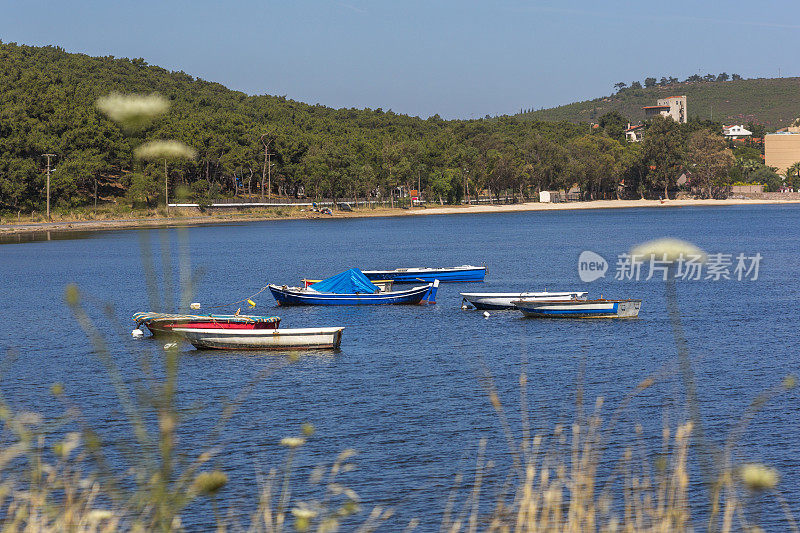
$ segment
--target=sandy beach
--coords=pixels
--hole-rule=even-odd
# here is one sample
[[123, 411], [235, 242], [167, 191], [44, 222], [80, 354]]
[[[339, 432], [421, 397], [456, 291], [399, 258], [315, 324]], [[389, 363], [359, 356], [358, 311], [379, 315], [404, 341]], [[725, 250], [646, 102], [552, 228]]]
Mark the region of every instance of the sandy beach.
[[351, 212], [335, 211], [333, 216], [299, 210], [280, 216], [264, 212], [252, 213], [240, 212], [196, 215], [187, 210], [173, 217], [161, 217], [96, 220], [61, 220], [54, 222], [0, 224], [0, 235], [43, 232], [113, 230], [155, 227], [168, 227], [249, 222], [255, 221], [328, 218], [347, 218], [468, 214], [502, 213], [507, 212], [599, 209], [652, 208], [707, 207], [719, 207], [737, 205], [789, 204], [800, 203], [798, 199], [737, 199], [715, 200], [683, 199], [662, 201], [656, 200], [604, 200], [562, 203], [542, 203], [534, 202], [498, 205], [493, 204], [462, 206], [434, 206], [407, 209], [393, 208], [363, 208]]

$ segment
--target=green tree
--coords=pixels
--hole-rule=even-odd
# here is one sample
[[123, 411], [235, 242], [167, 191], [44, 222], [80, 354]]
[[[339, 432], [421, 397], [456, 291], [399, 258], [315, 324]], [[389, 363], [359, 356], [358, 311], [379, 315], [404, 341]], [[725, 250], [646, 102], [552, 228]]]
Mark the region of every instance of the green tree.
[[148, 207], [154, 207], [161, 191], [160, 176], [151, 170], [145, 169], [145, 170], [132, 172], [131, 179], [126, 195], [131, 203], [132, 207], [135, 207], [137, 203], [143, 203]]
[[799, 161], [792, 164], [786, 171], [787, 183], [791, 187], [796, 191], [800, 190], [800, 161]]
[[782, 178], [770, 167], [762, 165], [750, 174], [750, 179], [755, 182], [763, 184], [765, 192], [778, 192], [783, 184]]
[[645, 160], [650, 168], [647, 176], [650, 186], [663, 188], [664, 198], [668, 198], [668, 189], [674, 186], [682, 168], [684, 152], [683, 147], [683, 139], [678, 125], [671, 118], [656, 116], [652, 121], [646, 132], [642, 145], [643, 155]]
[[627, 118], [617, 111], [612, 111], [601, 116], [598, 121], [599, 125], [610, 138], [620, 141], [624, 140], [625, 134], [625, 130], [630, 121]]
[[700, 189], [702, 197], [709, 198], [714, 196], [714, 188], [728, 185], [727, 180], [730, 170], [734, 163], [734, 157], [725, 140], [719, 135], [707, 130], [700, 130], [692, 133], [687, 142], [686, 158], [687, 168], [691, 174], [692, 184]]
[[654, 77], [646, 77], [644, 81], [644, 85], [646, 88], [650, 88], [656, 86], [657, 82], [656, 78]]

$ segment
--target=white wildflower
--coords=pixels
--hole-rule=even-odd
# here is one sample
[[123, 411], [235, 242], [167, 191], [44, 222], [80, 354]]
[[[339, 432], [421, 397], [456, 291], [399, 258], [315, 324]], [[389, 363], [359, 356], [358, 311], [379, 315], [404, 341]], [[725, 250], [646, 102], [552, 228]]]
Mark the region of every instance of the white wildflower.
[[280, 440], [280, 444], [287, 447], [291, 448], [295, 448], [301, 446], [305, 443], [305, 439], [297, 437], [286, 437]]
[[128, 128], [141, 128], [147, 125], [158, 116], [165, 113], [169, 108], [170, 104], [168, 100], [156, 93], [148, 95], [124, 95], [117, 93], [112, 93], [107, 96], [99, 98], [96, 102], [96, 107], [112, 120]]
[[178, 141], [168, 140], [159, 140], [146, 143], [138, 147], [134, 152], [135, 157], [139, 159], [194, 159], [196, 156], [196, 150]]
[[740, 476], [744, 484], [750, 489], [756, 491], [775, 488], [779, 481], [779, 475], [776, 469], [760, 464], [746, 464], [741, 467], [739, 471]]
[[664, 238], [646, 242], [637, 246], [631, 251], [630, 255], [647, 258], [652, 256], [656, 259], [671, 262], [693, 258], [698, 258], [702, 262], [706, 260], [706, 255], [704, 251], [689, 242], [673, 238]]

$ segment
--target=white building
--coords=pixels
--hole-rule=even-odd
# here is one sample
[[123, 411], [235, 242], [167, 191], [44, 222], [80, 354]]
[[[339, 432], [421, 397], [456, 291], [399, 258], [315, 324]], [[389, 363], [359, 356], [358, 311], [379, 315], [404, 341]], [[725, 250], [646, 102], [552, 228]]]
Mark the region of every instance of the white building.
[[658, 115], [670, 117], [675, 121], [679, 123], [686, 123], [688, 118], [687, 105], [687, 96], [673, 96], [666, 98], [657, 100], [657, 105], [653, 106], [646, 106], [642, 108], [644, 110], [646, 118], [651, 118]]
[[628, 126], [624, 131], [627, 142], [638, 142], [642, 140], [644, 132], [644, 124], [639, 124], [632, 127], [629, 122]]
[[731, 126], [723, 126], [723, 134], [726, 138], [733, 139], [737, 139], [753, 135], [752, 132], [746, 129], [741, 125], [733, 125]]

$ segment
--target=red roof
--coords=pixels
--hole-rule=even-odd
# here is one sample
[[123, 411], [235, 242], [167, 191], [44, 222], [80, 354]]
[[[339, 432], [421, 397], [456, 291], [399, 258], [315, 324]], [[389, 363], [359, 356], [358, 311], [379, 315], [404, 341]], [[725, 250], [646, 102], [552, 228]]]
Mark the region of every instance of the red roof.
[[645, 106], [641, 109], [647, 109], [662, 108], [666, 108], [668, 109], [672, 106], [666, 105], [657, 105], [655, 106]]

